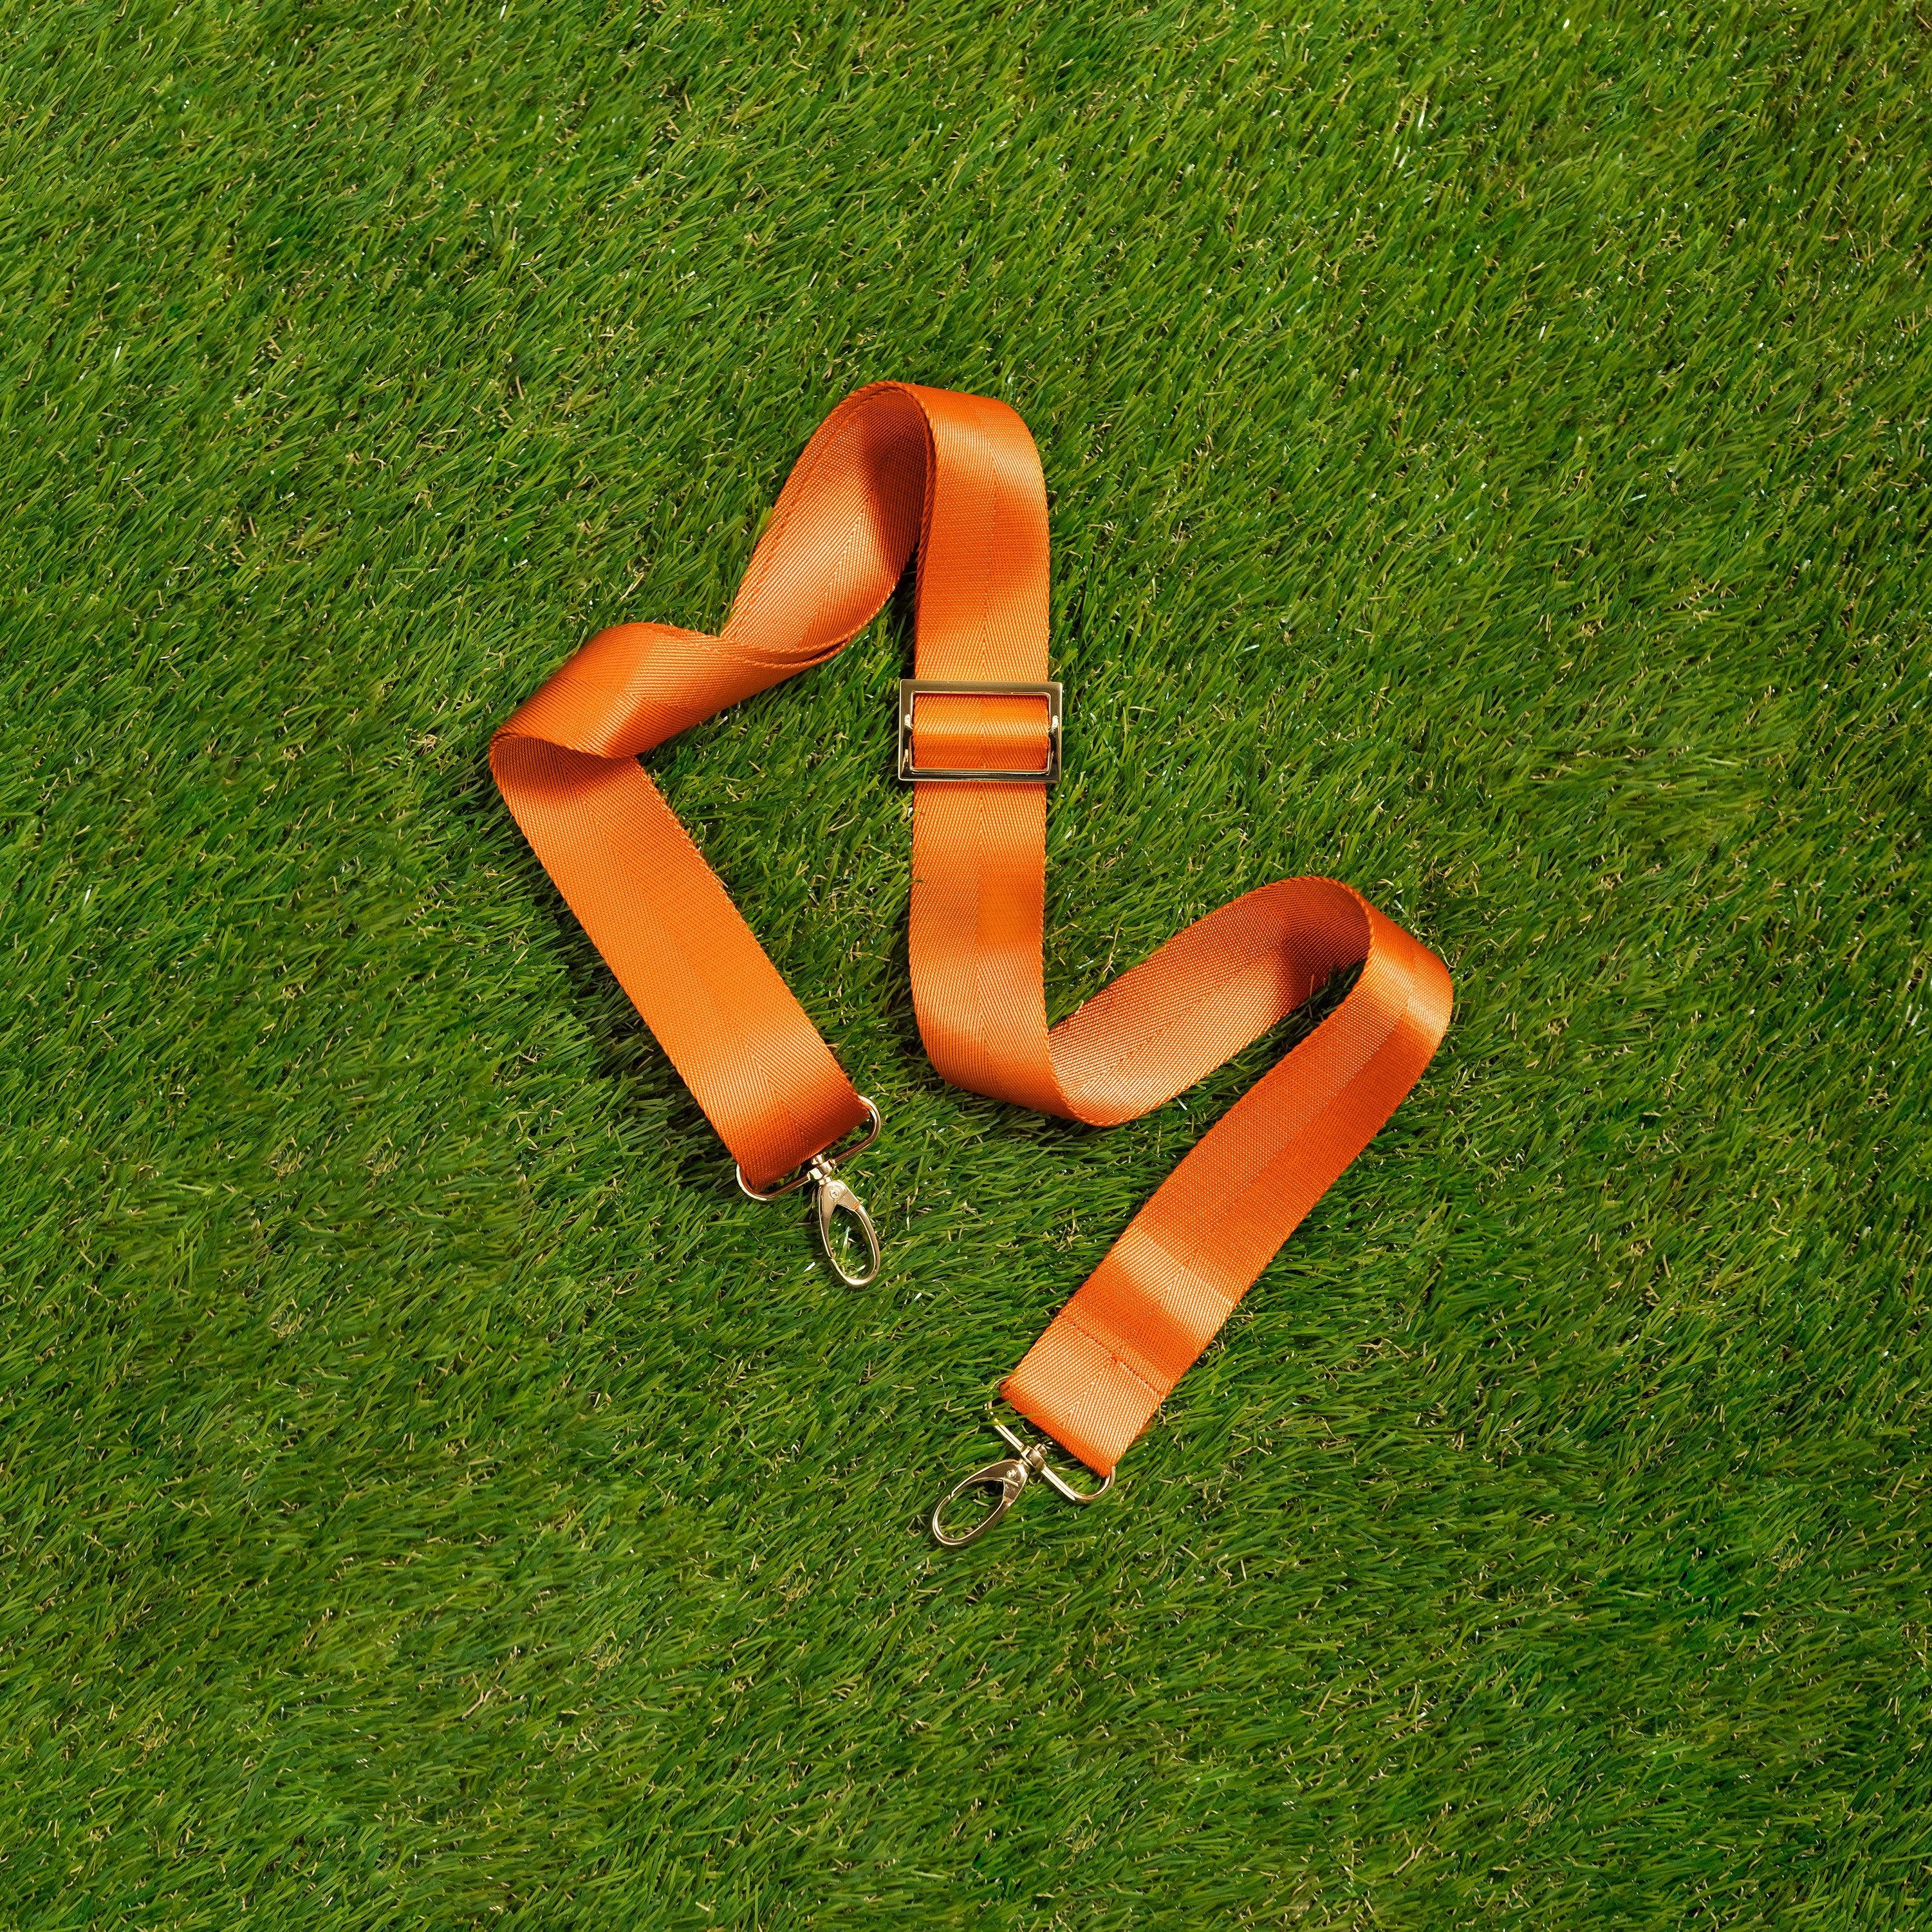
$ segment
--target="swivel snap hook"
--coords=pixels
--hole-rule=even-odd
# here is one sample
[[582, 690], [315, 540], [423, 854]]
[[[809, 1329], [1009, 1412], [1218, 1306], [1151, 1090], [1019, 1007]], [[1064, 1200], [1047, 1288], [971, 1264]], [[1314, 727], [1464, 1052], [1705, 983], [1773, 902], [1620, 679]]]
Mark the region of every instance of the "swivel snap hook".
[[[1044, 1460], [1044, 1448], [1038, 1445], [1025, 1456], [999, 1459], [963, 1479], [934, 1504], [929, 1520], [929, 1530], [935, 1541], [946, 1549], [958, 1549], [968, 1546], [998, 1523], [1018, 1498], [1035, 1472], [1035, 1456]], [[946, 1508], [970, 1490], [982, 1486], [998, 1490], [998, 1497], [988, 1510], [968, 1528], [956, 1532], [947, 1529], [943, 1519]]]
[[[1111, 1470], [1097, 1488], [1083, 1491], [1070, 1484], [1048, 1461], [1049, 1444], [1044, 1442], [1028, 1442], [988, 1408], [992, 1428], [1016, 1454], [985, 1466], [957, 1484], [935, 1503], [928, 1519], [928, 1529], [936, 1542], [949, 1550], [964, 1547], [987, 1532], [1001, 1520], [1030, 1481], [1036, 1477], [1066, 1501], [1084, 1506], [1097, 1501], [1114, 1487], [1114, 1474]], [[970, 1490], [980, 1487], [996, 1490], [999, 1494], [990, 1509], [969, 1527], [956, 1532], [946, 1528], [944, 1516], [949, 1508]]]
[[[819, 1161], [813, 1163], [816, 1189], [817, 1218], [822, 1246], [832, 1269], [848, 1286], [862, 1287], [868, 1285], [878, 1276], [882, 1261], [877, 1230], [864, 1202], [844, 1180], [830, 1162]], [[833, 1228], [833, 1216], [843, 1213], [856, 1222], [869, 1257], [862, 1271], [854, 1273], [847, 1266]]]
[[[761, 1202], [771, 1202], [809, 1185], [815, 1189], [818, 1225], [828, 1262], [841, 1280], [854, 1288], [867, 1286], [877, 1278], [881, 1267], [881, 1250], [877, 1229], [864, 1202], [844, 1180], [829, 1149], [811, 1156], [794, 1178], [767, 1190], [756, 1190], [746, 1181], [741, 1164], [736, 1169], [737, 1185], [748, 1197]], [[843, 1213], [856, 1221], [868, 1255], [862, 1271], [855, 1272], [847, 1266], [833, 1228], [833, 1216]], [[863, 1095], [858, 1096], [868, 1115], [864, 1137], [844, 1151], [844, 1158], [861, 1152], [878, 1138], [882, 1118], [876, 1104]]]

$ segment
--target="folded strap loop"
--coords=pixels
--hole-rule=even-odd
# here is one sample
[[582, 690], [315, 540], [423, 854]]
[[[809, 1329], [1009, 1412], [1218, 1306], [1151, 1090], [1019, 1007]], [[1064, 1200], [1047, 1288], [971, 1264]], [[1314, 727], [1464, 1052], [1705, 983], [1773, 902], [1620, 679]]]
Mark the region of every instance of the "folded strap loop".
[[[980, 1093], [1099, 1126], [1136, 1118], [1190, 1087], [1298, 1007], [1338, 970], [1360, 968], [1348, 995], [1205, 1136], [1158, 1190], [1004, 1387], [1013, 1406], [1104, 1477], [1276, 1250], [1420, 1077], [1449, 1020], [1450, 982], [1439, 960], [1344, 884], [1311, 878], [1268, 885], [1202, 918], [1049, 1030], [1043, 980], [1046, 774], [1058, 766], [1057, 700], [945, 686], [1047, 686], [1048, 542], [1045, 487], [1033, 440], [1017, 413], [994, 399], [883, 383], [848, 396], [814, 435], [785, 485], [718, 637], [656, 624], [626, 624], [595, 637], [498, 731], [492, 769], [517, 822], [756, 1190], [767, 1190], [866, 1118], [865, 1103], [643, 769], [638, 755], [706, 716], [832, 657], [877, 614], [917, 549], [916, 680], [941, 687], [921, 696], [908, 730], [916, 802], [909, 946], [916, 1010], [928, 1056], [946, 1079]], [[1001, 774], [922, 782], [922, 768]]]

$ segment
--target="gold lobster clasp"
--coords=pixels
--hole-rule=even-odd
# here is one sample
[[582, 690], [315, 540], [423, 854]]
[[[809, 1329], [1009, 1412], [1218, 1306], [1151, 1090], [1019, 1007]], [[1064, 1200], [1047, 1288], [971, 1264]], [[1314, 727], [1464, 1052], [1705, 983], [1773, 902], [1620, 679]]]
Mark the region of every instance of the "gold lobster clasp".
[[[1016, 1454], [988, 1464], [962, 1480], [936, 1502], [928, 1521], [930, 1532], [937, 1543], [950, 1550], [964, 1547], [992, 1528], [1003, 1518], [1030, 1482], [1036, 1477], [1065, 1499], [1082, 1506], [1096, 1502], [1113, 1486], [1114, 1475], [1111, 1471], [1096, 1490], [1082, 1491], [1072, 1487], [1046, 1460], [1049, 1447], [1046, 1442], [1028, 1443], [991, 1412], [991, 1426]], [[949, 1508], [970, 1490], [982, 1487], [998, 1492], [989, 1508], [969, 1526], [957, 1531], [948, 1529], [944, 1519]]]
[[[775, 1200], [807, 1186], [814, 1186], [818, 1226], [826, 1256], [834, 1272], [848, 1286], [862, 1288], [877, 1279], [881, 1264], [881, 1252], [876, 1227], [863, 1201], [841, 1175], [829, 1149], [812, 1156], [795, 1179], [765, 1192], [758, 1191], [746, 1183], [741, 1166], [736, 1170], [739, 1187], [751, 1198], [764, 1203]], [[842, 1213], [855, 1222], [868, 1256], [862, 1271], [854, 1273], [847, 1267], [835, 1234], [832, 1217]], [[849, 1158], [870, 1146], [878, 1138], [883, 1119], [876, 1103], [861, 1094], [860, 1097], [869, 1116], [866, 1133], [842, 1157]]]

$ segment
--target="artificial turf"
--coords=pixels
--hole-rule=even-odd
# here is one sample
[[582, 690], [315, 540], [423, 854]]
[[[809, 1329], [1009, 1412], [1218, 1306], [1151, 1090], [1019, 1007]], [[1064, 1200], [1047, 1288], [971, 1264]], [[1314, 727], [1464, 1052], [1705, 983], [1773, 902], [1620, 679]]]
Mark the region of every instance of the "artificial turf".
[[[1927, 1021], [1928, 32], [1904, 7], [1546, 8], [928, 7], [22, 4], [0, 13], [0, 392], [5, 1312], [0, 1363], [0, 1923], [8, 1927], [1907, 1927], [1932, 1924], [1925, 1288]], [[941, 1482], [989, 1453], [980, 1405], [1183, 1150], [1280, 1042], [1133, 1127], [1090, 1133], [946, 1088], [920, 1052], [905, 980], [908, 800], [887, 776], [904, 602], [832, 665], [692, 731], [652, 768], [889, 1130], [855, 1174], [886, 1222], [889, 1274], [860, 1294], [830, 1280], [798, 1214], [758, 1207], [516, 832], [485, 773], [490, 730], [590, 632], [630, 616], [716, 627], [790, 462], [842, 394], [885, 376], [1005, 396], [1039, 439], [1053, 500], [1054, 662], [1070, 692], [1068, 774], [1051, 807], [1049, 985], [1058, 1014], [1214, 904], [1298, 872], [1348, 878], [1440, 951], [1458, 980], [1457, 1020], [1417, 1094], [1295, 1237], [1091, 1511], [1030, 1496], [994, 1538], [942, 1558], [915, 1520]]]

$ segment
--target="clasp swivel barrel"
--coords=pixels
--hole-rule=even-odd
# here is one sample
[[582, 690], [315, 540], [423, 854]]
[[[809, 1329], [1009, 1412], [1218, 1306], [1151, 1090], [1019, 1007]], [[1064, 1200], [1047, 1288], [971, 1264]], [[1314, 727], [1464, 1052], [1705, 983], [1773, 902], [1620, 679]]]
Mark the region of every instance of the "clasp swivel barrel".
[[[747, 1197], [767, 1203], [808, 1186], [814, 1186], [817, 1219], [822, 1245], [832, 1270], [850, 1287], [866, 1287], [878, 1277], [881, 1266], [881, 1252], [876, 1227], [863, 1201], [841, 1175], [829, 1149], [812, 1156], [796, 1178], [765, 1192], [754, 1189], [746, 1182], [740, 1166], [736, 1170], [737, 1184]], [[855, 1222], [868, 1256], [862, 1270], [855, 1273], [848, 1268], [835, 1235], [832, 1218], [842, 1213]], [[875, 1102], [861, 1095], [869, 1117], [866, 1133], [843, 1156], [850, 1159], [877, 1140], [883, 1118]]]

